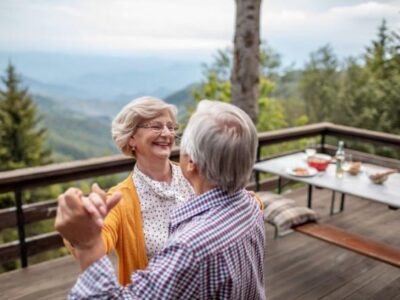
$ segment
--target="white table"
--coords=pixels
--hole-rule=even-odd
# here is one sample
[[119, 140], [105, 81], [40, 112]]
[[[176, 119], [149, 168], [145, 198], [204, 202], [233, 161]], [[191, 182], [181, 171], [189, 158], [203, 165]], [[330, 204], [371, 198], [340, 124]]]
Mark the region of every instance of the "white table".
[[[306, 157], [305, 153], [300, 152], [271, 159], [256, 163], [254, 167], [256, 171], [266, 172], [278, 175], [281, 177], [305, 183], [309, 185], [308, 196], [308, 205], [311, 209], [312, 203], [312, 186], [320, 187], [330, 189], [334, 192], [332, 198], [333, 206], [336, 192], [342, 193], [342, 197], [341, 210], [343, 210], [344, 200], [344, 195], [347, 194], [356, 196], [385, 204], [393, 208], [400, 208], [400, 173], [393, 174], [382, 184], [375, 184], [371, 182], [367, 175], [370, 172], [374, 172], [387, 169], [382, 167], [370, 164], [362, 164], [362, 172], [355, 176], [345, 173], [342, 178], [337, 178], [335, 175], [336, 164], [330, 164], [325, 172], [321, 172], [314, 176], [310, 177], [299, 177], [288, 174], [287, 170], [294, 167], [302, 167], [307, 166]], [[333, 207], [331, 207], [331, 213], [333, 213]]]

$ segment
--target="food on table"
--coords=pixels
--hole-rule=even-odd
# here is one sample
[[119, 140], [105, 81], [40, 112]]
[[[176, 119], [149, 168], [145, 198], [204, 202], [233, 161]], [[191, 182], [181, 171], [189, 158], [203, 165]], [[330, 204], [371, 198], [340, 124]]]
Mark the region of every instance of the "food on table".
[[308, 176], [310, 174], [308, 170], [308, 169], [300, 167], [297, 167], [292, 170], [295, 175], [300, 176]]
[[388, 171], [379, 172], [372, 174], [371, 174], [368, 176], [371, 181], [376, 184], [381, 184], [387, 180], [389, 175], [398, 172], [398, 170], [386, 170]]
[[360, 162], [352, 162], [354, 163], [350, 163], [350, 165], [348, 171], [351, 175], [356, 175], [360, 172], [362, 163]]
[[309, 157], [307, 160], [309, 166], [314, 168], [318, 170], [319, 171], [325, 171], [330, 162], [331, 162], [332, 158], [331, 156], [324, 154], [316, 154], [314, 155]]

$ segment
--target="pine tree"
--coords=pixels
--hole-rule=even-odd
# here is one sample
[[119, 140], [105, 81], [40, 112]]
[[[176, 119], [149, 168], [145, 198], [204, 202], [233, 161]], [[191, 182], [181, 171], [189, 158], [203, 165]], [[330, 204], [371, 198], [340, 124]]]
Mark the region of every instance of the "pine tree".
[[337, 94], [339, 86], [339, 65], [338, 60], [329, 44], [310, 54], [310, 61], [307, 63], [302, 75], [300, 83], [300, 90], [306, 106], [306, 113], [312, 123], [324, 121], [333, 121], [334, 117], [333, 110], [337, 104]]
[[365, 59], [366, 68], [369, 74], [370, 79], [368, 85], [371, 91], [370, 95], [374, 98], [370, 105], [375, 107], [375, 113], [372, 117], [372, 125], [375, 130], [399, 134], [400, 132], [400, 71], [400, 37], [398, 33], [389, 31], [384, 19], [378, 30], [378, 36], [376, 40], [372, 41], [372, 46], [368, 47]]
[[352, 126], [391, 133], [400, 134], [400, 38], [398, 34], [394, 32], [390, 32], [384, 20], [379, 27], [376, 39], [372, 41], [370, 46], [366, 48], [366, 52], [362, 58], [362, 64], [357, 64], [354, 59], [347, 67], [343, 77], [340, 96], [343, 110], [343, 115], [346, 120], [342, 123]]
[[46, 164], [51, 162], [50, 155], [50, 151], [45, 147], [46, 131], [44, 128], [39, 128], [41, 119], [38, 115], [37, 109], [29, 93], [27, 88], [22, 88], [20, 79], [17, 75], [13, 65], [9, 63], [5, 76], [1, 78], [3, 84], [5, 89], [0, 91], [0, 171], [9, 170]]

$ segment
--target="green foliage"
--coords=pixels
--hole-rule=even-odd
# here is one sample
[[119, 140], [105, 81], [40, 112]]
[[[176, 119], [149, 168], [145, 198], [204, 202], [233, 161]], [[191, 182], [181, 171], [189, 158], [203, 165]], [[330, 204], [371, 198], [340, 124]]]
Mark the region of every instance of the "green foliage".
[[26, 89], [20, 87], [20, 81], [15, 71], [14, 66], [10, 63], [6, 71], [6, 75], [2, 79], [5, 89], [0, 91], [0, 130], [1, 134], [0, 145], [0, 171], [9, 170], [40, 165], [50, 163], [50, 151], [45, 148], [46, 136], [46, 130], [38, 127], [40, 120], [38, 116], [36, 107], [31, 97]]
[[[271, 48], [265, 44], [260, 50], [260, 66], [259, 105], [260, 109], [259, 118], [257, 125], [258, 131], [264, 131], [287, 127], [288, 125], [301, 116], [294, 113], [295, 117], [291, 116], [290, 122], [286, 119], [285, 106], [283, 99], [272, 98], [271, 95], [276, 88], [275, 80], [280, 79], [277, 70], [280, 65], [280, 56]], [[231, 84], [229, 79], [230, 71], [232, 67], [232, 52], [229, 48], [224, 50], [219, 50], [214, 57], [214, 61], [209, 65], [204, 65], [204, 72], [205, 80], [202, 85], [193, 89], [193, 96], [196, 102], [202, 99], [211, 99], [226, 102], [231, 102]], [[195, 109], [191, 107], [189, 109], [191, 112]], [[302, 121], [307, 120], [303, 116]]]
[[227, 80], [223, 80], [218, 77], [218, 72], [211, 71], [207, 74], [206, 83], [202, 85], [199, 89], [195, 89], [193, 92], [194, 100], [199, 101], [202, 99], [209, 99], [216, 100], [224, 102], [230, 102], [231, 96], [231, 83]]
[[[268, 45], [262, 45], [260, 51], [260, 91], [259, 102], [260, 112], [257, 127], [259, 131], [265, 131], [317, 122], [328, 121], [349, 126], [391, 133], [400, 134], [400, 33], [389, 30], [384, 20], [379, 27], [377, 36], [366, 49], [365, 53], [357, 58], [350, 57], [340, 62], [330, 45], [326, 45], [312, 53], [303, 70], [295, 70], [291, 67], [279, 72], [280, 58]], [[212, 63], [204, 67], [205, 80], [201, 86], [194, 89], [193, 94], [197, 101], [206, 98], [230, 102], [230, 87], [229, 76], [232, 64], [232, 50], [218, 51]], [[356, 144], [352, 141], [348, 141], [348, 145], [352, 144], [355, 148], [368, 152], [394, 157], [400, 157], [392, 149], [381, 147], [376, 148], [363, 144]], [[281, 152], [287, 147], [286, 143], [277, 147]], [[268, 153], [275, 152], [272, 146]], [[298, 142], [304, 146], [304, 141]]]
[[337, 59], [333, 52], [332, 48], [328, 45], [326, 45], [310, 55], [310, 60], [306, 66], [301, 78], [300, 85], [301, 93], [306, 105], [306, 112], [311, 122], [326, 121], [333, 121], [333, 116], [332, 112], [335, 107], [339, 82], [338, 63]]
[[373, 41], [371, 46], [367, 48], [367, 52], [364, 58], [366, 71], [368, 75], [368, 83], [367, 81], [369, 100], [370, 104], [375, 106], [373, 110], [370, 108], [363, 113], [368, 115], [371, 127], [369, 128], [381, 131], [400, 134], [400, 36], [395, 32], [389, 32], [384, 20], [378, 30], [378, 35], [377, 40]]
[[260, 99], [259, 100], [260, 111], [258, 124], [257, 125], [257, 130], [260, 132], [265, 131], [269, 131], [281, 128], [287, 127], [287, 124], [285, 120], [284, 111], [283, 107], [280, 102], [276, 99], [270, 99], [265, 97]]
[[398, 33], [389, 31], [384, 20], [379, 27], [377, 37], [366, 50], [366, 51], [359, 59], [347, 58], [339, 69], [338, 61], [331, 48], [326, 46], [311, 54], [310, 60], [307, 64], [301, 79], [301, 91], [306, 106], [306, 110], [311, 122], [330, 121], [339, 124], [397, 134], [400, 134], [400, 37]]
[[287, 124], [285, 120], [285, 114], [284, 109], [282, 104], [279, 100], [272, 98], [268, 97], [274, 89], [275, 85], [271, 81], [265, 77], [261, 77], [260, 84], [260, 88], [259, 109], [260, 111], [258, 119], [257, 128], [259, 132], [266, 131], [270, 131], [276, 129], [287, 127]]
[[[306, 108], [307, 114], [312, 122], [328, 121], [353, 127], [362, 128], [395, 134], [400, 134], [400, 38], [399, 34], [388, 29], [384, 20], [379, 27], [377, 36], [366, 49], [365, 53], [357, 59], [349, 57], [340, 65], [330, 46], [326, 46], [312, 54], [301, 77], [301, 90]], [[347, 144], [353, 148], [363, 151], [396, 158], [400, 157], [399, 153], [388, 148], [369, 145], [348, 141]]]

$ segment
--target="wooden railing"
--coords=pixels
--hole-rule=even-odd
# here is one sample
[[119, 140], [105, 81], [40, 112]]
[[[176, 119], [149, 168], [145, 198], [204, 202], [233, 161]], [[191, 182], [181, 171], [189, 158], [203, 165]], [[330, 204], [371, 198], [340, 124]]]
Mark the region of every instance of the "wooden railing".
[[[22, 267], [26, 267], [28, 263], [28, 257], [34, 254], [61, 247], [62, 241], [59, 235], [55, 232], [48, 233], [28, 238], [25, 237], [25, 225], [34, 222], [55, 217], [57, 203], [56, 199], [33, 204], [23, 205], [22, 192], [33, 188], [47, 186], [51, 184], [60, 183], [97, 176], [113, 174], [131, 170], [133, 163], [132, 159], [121, 155], [113, 156], [70, 162], [4, 172], [0, 172], [0, 193], [13, 192], [15, 197], [16, 207], [0, 210], [0, 230], [16, 226], [18, 230], [18, 241], [0, 245], [0, 263], [20, 258]], [[361, 140], [365, 142], [389, 145], [397, 149], [400, 148], [400, 136], [336, 125], [331, 123], [320, 123], [310, 125], [267, 132], [259, 133], [259, 144], [257, 160], [261, 160], [261, 147], [311, 137], [320, 137], [320, 149], [324, 152], [333, 153], [335, 147], [326, 143], [327, 137], [348, 138]], [[384, 158], [353, 151], [361, 160], [377, 162], [392, 167], [399, 167], [399, 160]], [[271, 179], [260, 182], [258, 174], [255, 174], [255, 182], [264, 189], [276, 185], [276, 179]], [[179, 160], [179, 148], [174, 148], [170, 159]], [[252, 183], [249, 187], [254, 188], [256, 183]]]

